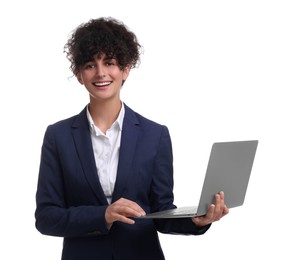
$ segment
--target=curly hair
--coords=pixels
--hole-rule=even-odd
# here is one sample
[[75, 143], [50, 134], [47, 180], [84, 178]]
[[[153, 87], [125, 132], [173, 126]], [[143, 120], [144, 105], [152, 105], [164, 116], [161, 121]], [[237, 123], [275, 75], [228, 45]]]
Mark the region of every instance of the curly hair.
[[64, 47], [64, 51], [71, 64], [70, 68], [74, 75], [78, 74], [82, 66], [87, 62], [93, 60], [96, 55], [105, 54], [107, 57], [116, 59], [120, 68], [123, 69], [127, 66], [131, 68], [137, 67], [140, 61], [140, 54], [141, 46], [138, 41], [136, 35], [127, 28], [122, 22], [110, 17], [106, 18], [92, 19], [88, 22], [80, 25], [74, 30]]

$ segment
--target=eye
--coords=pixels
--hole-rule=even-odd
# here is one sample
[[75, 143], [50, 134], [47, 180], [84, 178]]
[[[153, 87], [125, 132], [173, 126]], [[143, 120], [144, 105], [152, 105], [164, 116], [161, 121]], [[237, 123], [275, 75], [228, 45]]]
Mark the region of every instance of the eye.
[[112, 59], [109, 59], [105, 60], [105, 65], [108, 66], [112, 66], [116, 65], [116, 60]]
[[90, 70], [88, 69], [94, 69], [95, 67], [96, 66], [92, 63], [87, 63], [84, 65], [84, 69]]

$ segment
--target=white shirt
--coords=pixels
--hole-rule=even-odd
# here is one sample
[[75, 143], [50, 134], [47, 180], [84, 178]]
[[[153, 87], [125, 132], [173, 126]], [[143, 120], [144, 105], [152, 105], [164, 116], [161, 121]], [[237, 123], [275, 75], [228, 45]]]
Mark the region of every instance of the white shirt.
[[106, 132], [105, 134], [95, 125], [87, 107], [87, 116], [89, 123], [94, 154], [95, 160], [96, 165], [99, 179], [105, 195], [109, 204], [111, 203], [114, 188], [117, 174], [118, 163], [119, 159], [119, 154], [121, 138], [121, 134], [124, 116], [125, 112], [124, 105], [122, 102], [122, 107], [118, 116], [116, 120], [112, 125]]

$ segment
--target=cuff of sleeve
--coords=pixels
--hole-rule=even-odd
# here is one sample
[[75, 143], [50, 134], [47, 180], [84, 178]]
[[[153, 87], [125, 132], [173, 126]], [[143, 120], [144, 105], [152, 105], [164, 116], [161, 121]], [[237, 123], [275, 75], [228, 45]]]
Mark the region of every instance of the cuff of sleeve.
[[197, 234], [200, 235], [205, 233], [211, 226], [211, 224], [208, 224], [208, 225], [200, 227], [196, 226], [197, 230]]

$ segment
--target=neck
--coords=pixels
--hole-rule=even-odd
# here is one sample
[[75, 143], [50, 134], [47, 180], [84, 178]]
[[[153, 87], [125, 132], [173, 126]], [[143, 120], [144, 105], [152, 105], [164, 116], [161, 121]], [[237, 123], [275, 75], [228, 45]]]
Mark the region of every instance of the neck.
[[89, 109], [90, 113], [95, 125], [104, 133], [109, 129], [117, 118], [119, 114], [120, 110], [122, 106], [122, 102], [120, 100], [117, 102], [90, 102]]

